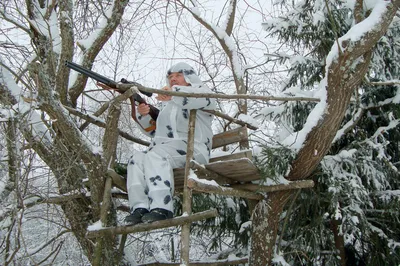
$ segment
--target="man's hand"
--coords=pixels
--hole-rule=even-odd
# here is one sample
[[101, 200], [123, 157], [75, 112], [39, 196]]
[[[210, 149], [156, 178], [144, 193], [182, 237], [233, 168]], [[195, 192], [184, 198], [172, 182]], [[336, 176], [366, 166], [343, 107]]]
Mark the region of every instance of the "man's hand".
[[140, 115], [144, 116], [148, 114], [149, 114], [150, 110], [150, 109], [149, 105], [142, 103], [137, 106], [137, 110]]
[[[158, 94], [158, 96], [156, 98], [157, 100], [162, 101], [170, 101], [172, 97], [173, 96]], [[172, 91], [172, 89], [168, 86], [166, 86], [161, 89], [167, 91]]]

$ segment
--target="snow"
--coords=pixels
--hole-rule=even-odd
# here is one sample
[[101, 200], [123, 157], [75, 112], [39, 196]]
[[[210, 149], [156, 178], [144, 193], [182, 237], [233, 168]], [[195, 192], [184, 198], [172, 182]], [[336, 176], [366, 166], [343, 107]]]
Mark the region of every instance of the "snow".
[[[221, 26], [223, 27], [218, 26], [213, 23], [209, 22], [204, 18], [200, 16], [199, 11], [195, 14], [199, 17], [209, 25], [213, 30], [216, 34], [219, 39], [222, 40], [227, 47], [230, 51], [232, 58], [231, 57], [233, 67], [233, 71], [238, 79], [244, 78], [243, 77], [244, 73], [244, 69], [238, 55], [237, 47], [234, 40], [232, 36], [229, 36], [226, 32], [227, 22], [226, 22]], [[230, 4], [230, 9], [228, 9], [228, 15], [232, 14], [231, 6]]]
[[[398, 86], [396, 95], [395, 96], [392, 101], [394, 102], [392, 103], [398, 103], [396, 104], [400, 103], [400, 86]], [[400, 82], [397, 80], [393, 81], [396, 82]]]
[[250, 227], [251, 229], [252, 221], [246, 221], [248, 222], [243, 222], [245, 223], [241, 224], [239, 231], [239, 233], [243, 233], [244, 231], [249, 229]]
[[230, 5], [229, 3], [228, 8], [225, 21], [221, 24], [221, 28], [225, 31], [226, 31], [230, 17], [231, 17], [233, 10], [234, 12], [233, 7], [233, 5], [234, 1], [230, 1]]
[[259, 123], [256, 119], [249, 115], [244, 114], [240, 114], [238, 117], [239, 120], [241, 120], [246, 123], [255, 127], [258, 127]]
[[315, 13], [314, 12], [313, 19], [313, 24], [315, 25], [319, 25], [317, 24], [322, 23], [324, 22], [326, 18], [324, 12], [320, 10]]
[[90, 231], [94, 231], [99, 230], [103, 228], [104, 228], [101, 221], [99, 220], [97, 221], [93, 224], [88, 226], [87, 230]]
[[34, 2], [33, 5], [35, 5], [34, 12], [35, 19], [28, 19], [30, 26], [34, 27], [39, 33], [48, 38], [51, 39], [50, 32], [48, 31], [48, 27], [47, 23], [43, 18], [45, 17], [46, 9], [46, 8], [41, 9], [38, 2]]
[[61, 54], [61, 48], [62, 50], [61, 43], [61, 39], [58, 27], [58, 19], [57, 14], [55, 10], [53, 10], [50, 16], [50, 20], [49, 25], [48, 24], [50, 34], [50, 38], [52, 41], [53, 51], [57, 54]]
[[95, 154], [100, 154], [100, 156], [103, 152], [103, 148], [100, 146], [92, 145], [92, 152]]
[[79, 40], [76, 42], [78, 43], [86, 49], [90, 49], [93, 44], [99, 37], [100, 36], [107, 25], [109, 19], [111, 18], [114, 4], [114, 2], [110, 2], [112, 3], [110, 6], [106, 8], [104, 12], [104, 16], [97, 26], [95, 30], [85, 39]]
[[52, 140], [49, 130], [46, 125], [43, 124], [41, 116], [38, 112], [34, 110], [35, 106], [35, 103], [29, 103], [25, 102], [23, 97], [23, 93], [21, 89], [15, 82], [11, 73], [4, 66], [0, 65], [0, 85], [3, 84], [6, 89], [7, 87], [9, 92], [18, 102], [9, 110], [0, 109], [0, 113], [6, 121], [7, 118], [14, 118], [17, 114], [21, 115], [25, 115], [25, 119], [27, 120], [27, 125], [32, 126], [33, 130], [34, 136], [37, 140], [44, 142]]
[[290, 266], [290, 264], [288, 264], [284, 258], [282, 253], [277, 254], [275, 253], [273, 258], [272, 261], [278, 265], [286, 266]]
[[213, 180], [199, 179], [195, 173], [192, 169], [190, 169], [190, 173], [189, 174], [188, 179], [192, 179], [196, 181], [197, 182], [202, 183], [208, 185], [216, 186], [219, 187], [218, 183], [217, 182]]
[[272, 185], [284, 184], [288, 184], [291, 182], [283, 177], [285, 176], [279, 175], [277, 176], [275, 176], [274, 179], [268, 178], [266, 180], [262, 181], [262, 184], [267, 186]]
[[344, 134], [346, 131], [347, 130], [353, 126], [355, 121], [357, 121], [357, 118], [361, 116], [363, 112], [363, 109], [361, 108], [359, 108], [355, 114], [352, 115], [353, 119], [348, 121], [343, 127], [338, 130], [334, 138], [333, 143], [340, 139]]
[[[320, 100], [313, 109], [308, 117], [306, 122], [301, 130], [298, 132], [291, 134], [282, 141], [283, 145], [290, 147], [294, 150], [298, 150], [302, 147], [306, 137], [311, 130], [316, 126], [321, 118], [324, 114], [326, 110], [327, 106], [326, 99], [327, 101], [327, 93], [326, 89], [327, 83], [327, 76], [320, 82], [318, 90], [315, 93], [315, 97], [319, 98]], [[328, 66], [326, 69], [328, 70]]]
[[210, 158], [214, 158], [223, 156], [232, 154], [229, 152], [223, 151], [218, 149], [216, 150], [212, 150], [211, 153]]

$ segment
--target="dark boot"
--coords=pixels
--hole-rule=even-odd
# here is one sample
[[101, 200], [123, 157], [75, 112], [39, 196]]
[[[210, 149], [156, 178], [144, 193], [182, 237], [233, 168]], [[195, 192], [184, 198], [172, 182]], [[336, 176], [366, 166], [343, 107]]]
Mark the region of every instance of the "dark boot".
[[158, 208], [154, 208], [156, 209], [152, 209], [149, 213], [144, 214], [142, 218], [142, 221], [146, 223], [150, 223], [156, 221], [157, 221], [174, 218], [173, 217], [173, 213], [170, 211], [164, 209]]
[[125, 217], [125, 224], [130, 225], [135, 225], [141, 223], [142, 223], [142, 219], [143, 215], [144, 215], [150, 212], [147, 209], [143, 208], [137, 208], [129, 215]]

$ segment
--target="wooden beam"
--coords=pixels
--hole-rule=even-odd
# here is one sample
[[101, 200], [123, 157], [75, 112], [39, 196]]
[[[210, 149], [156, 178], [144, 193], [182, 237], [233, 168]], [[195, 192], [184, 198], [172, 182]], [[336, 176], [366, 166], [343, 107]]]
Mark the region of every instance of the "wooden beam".
[[[187, 151], [186, 158], [183, 190], [182, 201], [182, 212], [191, 215], [192, 211], [192, 191], [187, 184], [190, 173], [190, 163], [193, 159], [194, 149], [194, 141], [196, 120], [196, 116], [197, 110], [195, 109], [190, 110], [189, 121], [188, 133], [187, 144]], [[181, 263], [184, 265], [189, 265], [189, 261], [190, 257], [189, 255], [190, 251], [190, 231], [191, 223], [189, 222], [182, 225], [180, 242], [181, 244]]]
[[247, 127], [238, 127], [238, 128], [231, 130], [227, 131], [214, 135], [212, 142], [212, 149], [213, 149], [227, 145], [238, 142], [241, 142], [247, 140]]
[[122, 226], [110, 227], [106, 227], [95, 230], [87, 231], [86, 237], [91, 238], [99, 237], [105, 234], [117, 235], [122, 234], [122, 235], [132, 233], [143, 232], [158, 229], [172, 227], [182, 225], [191, 222], [212, 218], [218, 216], [218, 213], [216, 209], [206, 211], [197, 213], [190, 215], [176, 217], [172, 219], [162, 220], [163, 221], [158, 221], [151, 223], [143, 223], [135, 225]]
[[191, 178], [189, 179], [188, 180], [188, 185], [191, 189], [202, 192], [206, 193], [210, 193], [222, 195], [227, 196], [241, 197], [243, 198], [259, 200], [264, 199], [264, 196], [251, 191], [252, 192], [235, 188], [219, 186], [217, 183], [213, 184], [209, 184], [205, 182]]
[[223, 161], [237, 159], [243, 158], [247, 158], [251, 160], [252, 160], [252, 151], [250, 150], [245, 150], [243, 151], [242, 151], [226, 155], [210, 158], [209, 162], [211, 163], [212, 162]]
[[196, 175], [200, 178], [208, 180], [213, 180], [217, 182], [219, 184], [231, 184], [237, 182], [233, 180], [221, 175], [211, 171], [207, 169], [203, 166], [194, 161], [191, 161], [190, 166], [192, 170], [194, 170]]
[[112, 180], [114, 185], [120, 189], [126, 192], [127, 190], [126, 184], [126, 180], [125, 178], [121, 176], [112, 169], [108, 169], [107, 172], [108, 175], [111, 176]]
[[255, 180], [259, 180], [261, 178], [259, 170], [253, 163], [250, 159], [246, 158], [241, 158], [225, 161], [217, 161], [208, 164], [204, 166], [209, 170], [219, 174], [236, 181], [241, 182], [247, 182]]
[[264, 185], [252, 184], [247, 183], [249, 184], [232, 185], [232, 188], [241, 189], [257, 192], [272, 192], [288, 190], [295, 189], [310, 188], [314, 186], [314, 181], [312, 180], [302, 180], [300, 181], [294, 181], [287, 184], [270, 185], [268, 186]]

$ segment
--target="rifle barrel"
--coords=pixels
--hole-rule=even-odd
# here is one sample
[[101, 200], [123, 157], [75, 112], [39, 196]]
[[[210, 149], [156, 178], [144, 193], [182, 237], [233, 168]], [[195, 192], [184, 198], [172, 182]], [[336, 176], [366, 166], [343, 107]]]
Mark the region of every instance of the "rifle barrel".
[[[116, 82], [97, 73], [83, 67], [78, 64], [71, 62], [70, 62], [66, 60], [64, 65], [80, 73], [108, 86], [115, 89], [117, 88], [117, 84]], [[159, 112], [159, 110], [155, 107], [151, 105], [149, 105], [150, 109], [149, 115], [155, 120], [157, 119]], [[140, 103], [142, 103], [147, 104], [145, 100], [139, 95], [137, 93], [133, 95], [134, 100]], [[122, 79], [121, 82], [124, 83], [130, 83], [135, 84], [135, 82], [130, 82], [125, 79]], [[150, 97], [153, 93], [148, 93], [138, 90], [142, 93]], [[136, 107], [131, 107], [134, 108]]]
[[112, 88], [116, 88], [117, 83], [116, 82], [101, 75], [97, 73], [83, 67], [75, 63], [67, 61], [65, 61], [65, 65], [70, 68], [80, 73], [96, 80], [97, 81], [107, 85], [108, 86]]

